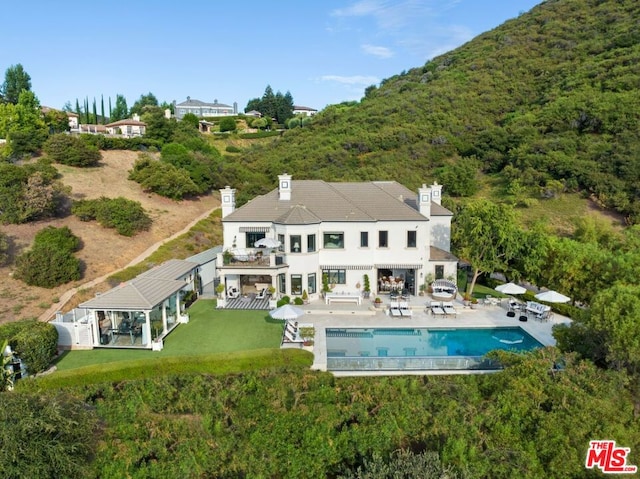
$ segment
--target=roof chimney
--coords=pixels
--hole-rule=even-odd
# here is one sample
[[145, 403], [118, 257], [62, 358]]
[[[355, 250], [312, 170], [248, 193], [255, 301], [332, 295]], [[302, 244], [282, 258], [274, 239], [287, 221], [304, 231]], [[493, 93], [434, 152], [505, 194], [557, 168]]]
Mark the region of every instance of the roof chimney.
[[418, 207], [420, 214], [430, 219], [431, 198], [432, 192], [431, 187], [427, 187], [424, 183], [421, 188], [418, 189]]
[[235, 210], [235, 194], [236, 190], [229, 187], [231, 186], [225, 186], [225, 188], [219, 190], [221, 195], [221, 207], [222, 211], [221, 214], [222, 218], [224, 218]]
[[442, 185], [440, 185], [436, 182], [434, 180], [434, 184], [431, 187], [431, 191], [432, 191], [431, 195], [432, 199], [433, 202], [439, 205], [441, 204], [441, 199]]
[[290, 201], [291, 199], [291, 195], [292, 187], [291, 180], [291, 176], [285, 173], [278, 176], [279, 180], [279, 200]]

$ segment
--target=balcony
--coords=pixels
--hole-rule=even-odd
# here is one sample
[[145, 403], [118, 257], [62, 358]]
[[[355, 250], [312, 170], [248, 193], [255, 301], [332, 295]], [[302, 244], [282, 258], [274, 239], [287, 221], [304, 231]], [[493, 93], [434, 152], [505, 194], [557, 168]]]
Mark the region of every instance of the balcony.
[[227, 251], [218, 255], [217, 263], [219, 268], [274, 268], [286, 265], [285, 259], [285, 255], [280, 253], [264, 253], [264, 249], [244, 249], [240, 251], [236, 250], [235, 254]]

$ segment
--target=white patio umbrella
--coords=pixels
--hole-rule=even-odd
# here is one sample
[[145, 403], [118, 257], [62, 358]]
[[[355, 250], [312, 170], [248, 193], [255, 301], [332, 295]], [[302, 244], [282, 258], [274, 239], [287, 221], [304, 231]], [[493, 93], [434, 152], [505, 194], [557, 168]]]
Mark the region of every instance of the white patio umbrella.
[[535, 298], [541, 301], [552, 303], [564, 303], [568, 302], [572, 299], [562, 294], [552, 290], [548, 290], [550, 291], [541, 292], [535, 295]]
[[499, 285], [494, 288], [497, 291], [504, 294], [511, 295], [515, 294], [516, 295], [523, 294], [526, 292], [526, 288], [511, 282]]
[[279, 240], [272, 238], [265, 237], [256, 241], [254, 244], [255, 248], [256, 247], [277, 248], [281, 246], [281, 242]]
[[287, 304], [273, 310], [268, 313], [272, 318], [280, 320], [291, 320], [296, 319], [304, 314], [303, 310], [297, 307]]

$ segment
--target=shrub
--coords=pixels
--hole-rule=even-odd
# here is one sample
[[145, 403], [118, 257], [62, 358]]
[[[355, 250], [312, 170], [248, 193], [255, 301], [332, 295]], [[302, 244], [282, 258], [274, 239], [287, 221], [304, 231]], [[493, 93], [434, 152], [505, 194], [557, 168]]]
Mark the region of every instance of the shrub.
[[54, 245], [43, 244], [45, 245], [36, 245], [30, 250], [20, 255], [16, 260], [16, 269], [14, 277], [23, 281], [29, 285], [50, 288], [72, 281], [77, 280], [81, 278], [81, 264], [80, 260], [67, 250], [58, 248]]
[[152, 221], [147, 215], [139, 202], [120, 197], [113, 199], [102, 197], [101, 198], [92, 200], [82, 200], [75, 202], [72, 208], [72, 213], [76, 215], [83, 221], [97, 220], [103, 226], [109, 228], [115, 228], [118, 233], [124, 236], [132, 236], [140, 231], [147, 230], [150, 226]]
[[50, 137], [44, 144], [44, 150], [53, 161], [66, 165], [83, 167], [94, 166], [100, 161], [101, 155], [97, 147], [88, 144], [79, 137], [70, 135], [63, 133], [58, 133]]
[[226, 152], [233, 153], [241, 153], [242, 150], [238, 147], [233, 145], [228, 145], [225, 150]]
[[[204, 189], [208, 189], [208, 185], [203, 189], [195, 183], [187, 170], [175, 165], [168, 161], [158, 161], [153, 159], [146, 155], [142, 155], [135, 163], [133, 169], [129, 171], [129, 179], [138, 182], [145, 191], [150, 191], [155, 193], [172, 199], [179, 200], [189, 196], [200, 194]], [[201, 173], [197, 171], [193, 175]]]
[[0, 266], [4, 265], [8, 258], [9, 244], [9, 240], [8, 236], [4, 233], [0, 231]]
[[34, 245], [50, 245], [58, 249], [66, 250], [72, 253], [78, 251], [80, 248], [80, 239], [72, 233], [69, 227], [65, 226], [60, 228], [56, 228], [52, 226], [49, 226], [39, 231], [35, 236], [34, 241]]
[[220, 132], [236, 131], [236, 124], [235, 119], [230, 117], [225, 117], [227, 118], [222, 118], [220, 121], [219, 128]]
[[281, 299], [277, 301], [277, 307], [284, 306], [282, 305], [290, 304], [290, 297], [285, 295]]
[[65, 393], [13, 393], [4, 393], [3, 406], [0, 410], [0, 421], [3, 425], [0, 431], [0, 449], [4, 452], [0, 457], [0, 470], [6, 478], [28, 477], [32, 478], [65, 477], [83, 478], [91, 475], [88, 466], [94, 454], [99, 421], [95, 409], [89, 407], [82, 401]]
[[33, 320], [23, 320], [0, 326], [0, 342], [7, 340], [13, 351], [16, 356], [23, 360], [29, 373], [34, 374], [41, 372], [47, 369], [57, 354], [58, 332], [52, 324]]
[[299, 297], [295, 297], [294, 300], [294, 304], [297, 305], [303, 305], [304, 303], [303, 299]]

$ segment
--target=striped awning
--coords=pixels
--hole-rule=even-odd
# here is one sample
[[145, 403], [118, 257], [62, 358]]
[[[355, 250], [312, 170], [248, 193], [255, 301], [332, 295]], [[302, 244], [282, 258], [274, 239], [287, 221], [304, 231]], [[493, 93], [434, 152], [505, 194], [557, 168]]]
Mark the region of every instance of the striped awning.
[[376, 263], [375, 268], [380, 269], [415, 269], [422, 269], [423, 265], [421, 264], [405, 264], [399, 263], [397, 264], [377, 264]]
[[239, 228], [240, 233], [245, 232], [256, 232], [265, 233], [270, 231], [270, 226], [244, 226]]
[[320, 268], [322, 270], [370, 270], [373, 268], [372, 265], [321, 265]]

